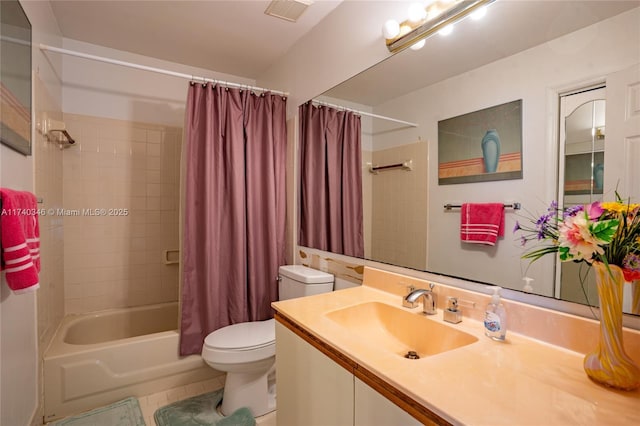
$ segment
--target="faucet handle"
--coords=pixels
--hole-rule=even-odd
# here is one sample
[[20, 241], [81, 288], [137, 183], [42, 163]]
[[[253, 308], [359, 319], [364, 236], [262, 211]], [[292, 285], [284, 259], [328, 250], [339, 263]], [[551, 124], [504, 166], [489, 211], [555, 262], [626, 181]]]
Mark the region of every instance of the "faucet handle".
[[423, 313], [427, 315], [435, 315], [437, 312], [437, 295], [433, 291], [435, 284], [431, 283], [429, 284], [430, 290], [426, 294], [423, 300]]
[[447, 309], [454, 312], [458, 310], [458, 301], [457, 297], [449, 297], [447, 298], [448, 304]]
[[425, 297], [424, 302], [423, 309], [423, 313], [429, 315], [435, 315], [437, 312], [437, 295], [434, 291], [435, 284], [433, 282], [429, 282], [429, 288], [427, 297]]
[[402, 306], [405, 307], [410, 308], [414, 308], [418, 306], [418, 301], [411, 302], [407, 300], [406, 299], [406, 295], [407, 296], [416, 289], [414, 285], [410, 285], [406, 287], [406, 293], [402, 300]]
[[448, 297], [448, 304], [447, 308], [443, 312], [443, 320], [455, 324], [462, 322], [462, 311], [458, 307], [458, 299], [455, 297]]

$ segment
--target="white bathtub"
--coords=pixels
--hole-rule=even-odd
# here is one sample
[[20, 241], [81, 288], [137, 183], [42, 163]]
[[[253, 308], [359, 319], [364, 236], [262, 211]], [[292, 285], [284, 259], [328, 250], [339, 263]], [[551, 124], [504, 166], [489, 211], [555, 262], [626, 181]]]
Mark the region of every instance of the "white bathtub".
[[82, 315], [71, 315], [64, 318], [44, 356], [44, 390], [45, 422], [108, 404], [130, 396], [142, 396], [222, 375], [205, 364], [199, 355], [184, 357], [178, 355], [179, 334], [177, 330], [178, 318], [177, 302], [132, 308], [112, 310]]

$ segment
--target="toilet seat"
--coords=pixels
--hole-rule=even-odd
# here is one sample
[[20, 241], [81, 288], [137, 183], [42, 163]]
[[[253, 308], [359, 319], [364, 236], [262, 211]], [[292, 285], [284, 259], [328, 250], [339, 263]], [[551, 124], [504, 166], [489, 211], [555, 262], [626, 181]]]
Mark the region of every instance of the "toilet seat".
[[275, 341], [275, 319], [270, 319], [265, 321], [237, 323], [217, 330], [209, 334], [206, 338], [204, 343], [207, 347], [227, 350], [247, 350], [256, 349], [271, 344]]
[[209, 334], [206, 338], [203, 346], [202, 357], [207, 361], [215, 363], [223, 363], [236, 364], [240, 363], [260, 361], [275, 355], [275, 319], [270, 319], [265, 321], [239, 323], [219, 329]]

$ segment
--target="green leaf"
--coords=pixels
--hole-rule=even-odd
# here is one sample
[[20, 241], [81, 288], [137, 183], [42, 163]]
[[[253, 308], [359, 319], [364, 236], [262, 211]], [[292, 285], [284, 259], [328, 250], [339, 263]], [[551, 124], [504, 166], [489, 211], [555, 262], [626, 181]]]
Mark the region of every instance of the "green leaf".
[[567, 261], [572, 260], [573, 256], [569, 253], [569, 247], [562, 246], [558, 248], [559, 256], [560, 260], [563, 261]]
[[589, 228], [591, 234], [597, 238], [601, 241], [607, 243], [611, 242], [615, 234], [619, 224], [619, 219], [612, 219], [596, 222], [591, 224]]

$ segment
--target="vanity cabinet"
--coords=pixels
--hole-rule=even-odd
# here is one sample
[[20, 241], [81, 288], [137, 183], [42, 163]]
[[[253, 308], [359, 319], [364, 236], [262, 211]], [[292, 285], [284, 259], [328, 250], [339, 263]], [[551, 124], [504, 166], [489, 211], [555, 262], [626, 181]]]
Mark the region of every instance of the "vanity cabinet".
[[391, 425], [398, 426], [418, 426], [423, 424], [397, 406], [359, 379], [355, 377], [355, 403], [354, 426], [387, 426]]
[[422, 424], [389, 400], [355, 376], [355, 368], [348, 365], [341, 365], [280, 323], [276, 321], [276, 352], [277, 426], [297, 426], [301, 425], [334, 426], [410, 426]]
[[354, 411], [354, 373], [347, 370], [316, 349], [280, 323], [276, 322], [276, 352], [277, 426], [298, 426], [302, 425], [315, 426], [340, 426], [353, 425]]

